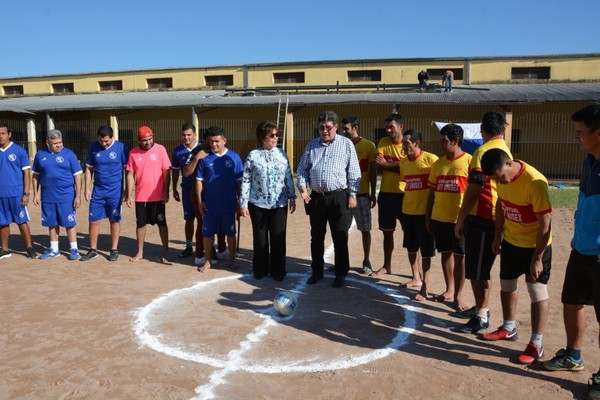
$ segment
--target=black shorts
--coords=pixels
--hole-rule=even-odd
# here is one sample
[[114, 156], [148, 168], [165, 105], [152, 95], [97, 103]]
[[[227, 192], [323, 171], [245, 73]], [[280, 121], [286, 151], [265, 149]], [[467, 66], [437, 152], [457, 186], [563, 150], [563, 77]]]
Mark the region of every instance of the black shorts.
[[595, 310], [597, 322], [600, 322], [600, 266], [597, 255], [590, 256], [584, 255], [574, 250], [572, 250], [567, 264], [561, 298], [562, 304], [581, 305], [593, 305]]
[[396, 225], [396, 221], [400, 222], [402, 229], [404, 229], [404, 215], [402, 211], [402, 206], [404, 195], [404, 193], [392, 193], [380, 192], [377, 200], [378, 208], [378, 217], [379, 229], [383, 231], [395, 231]]
[[[507, 280], [513, 280], [518, 278], [522, 275], [530, 275], [530, 266], [532, 257], [534, 252], [534, 248], [526, 248], [515, 246], [504, 240], [501, 245], [500, 278]], [[552, 246], [548, 245], [544, 251], [542, 258], [543, 269], [537, 281], [546, 285], [550, 277], [551, 270], [552, 250]]]
[[497, 255], [492, 251], [492, 244], [494, 237], [495, 226], [494, 222], [471, 216], [468, 216], [465, 220], [464, 229], [465, 251], [465, 262], [466, 278], [472, 280], [490, 280], [490, 274]]
[[154, 225], [162, 226], [166, 226], [166, 221], [165, 204], [161, 201], [156, 202], [136, 202], [136, 209], [135, 207], [136, 215], [136, 224], [138, 228], [146, 226], [147, 224]]
[[414, 215], [404, 214], [404, 243], [409, 253], [415, 253], [420, 250], [421, 256], [424, 257], [435, 257], [434, 242], [434, 237], [425, 229], [425, 215]]
[[465, 250], [464, 236], [459, 239], [455, 236], [455, 224], [453, 223], [432, 220], [432, 227], [436, 248], [440, 253], [453, 252], [454, 254], [464, 256]]

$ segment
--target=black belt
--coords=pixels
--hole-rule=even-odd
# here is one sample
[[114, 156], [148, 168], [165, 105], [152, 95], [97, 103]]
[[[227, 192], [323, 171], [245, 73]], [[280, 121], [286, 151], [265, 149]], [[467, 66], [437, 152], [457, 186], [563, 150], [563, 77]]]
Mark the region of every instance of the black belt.
[[311, 195], [324, 196], [329, 196], [337, 194], [341, 192], [345, 192], [345, 189], [335, 189], [337, 190], [326, 192], [322, 192], [322, 193], [314, 191], [311, 192]]

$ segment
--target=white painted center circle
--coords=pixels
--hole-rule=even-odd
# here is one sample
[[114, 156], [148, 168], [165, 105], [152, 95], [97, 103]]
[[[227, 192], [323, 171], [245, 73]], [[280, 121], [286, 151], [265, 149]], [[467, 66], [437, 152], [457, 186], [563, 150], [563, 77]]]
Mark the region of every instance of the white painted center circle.
[[[239, 312], [251, 312], [259, 316], [262, 320], [254, 329], [250, 327], [246, 340], [241, 343], [237, 349], [233, 349], [225, 356], [219, 356], [197, 349], [192, 350], [184, 343], [179, 343], [167, 334], [152, 327], [160, 325], [160, 321], [154, 321], [167, 311], [169, 307], [178, 297], [194, 295], [200, 298], [208, 292], [208, 288], [214, 289], [217, 285], [233, 280], [252, 279], [248, 276], [234, 275], [197, 283], [189, 288], [177, 289], [162, 295], [135, 312], [134, 331], [141, 345], [176, 358], [212, 366], [216, 368], [225, 368], [229, 371], [244, 371], [254, 373], [276, 373], [309, 372], [344, 369], [368, 363], [385, 357], [404, 345], [417, 324], [417, 314], [408, 297], [400, 295], [398, 291], [367, 280], [347, 277], [346, 281], [366, 286], [381, 292], [393, 299], [396, 305], [404, 310], [403, 326], [397, 326], [397, 332], [383, 348], [358, 350], [356, 346], [348, 346], [348, 351], [328, 360], [318, 360], [315, 354], [306, 354], [304, 359], [285, 360], [247, 359], [243, 357], [244, 353], [256, 346], [271, 332], [281, 327], [281, 322], [295, 318], [295, 314], [289, 317], [281, 317], [270, 307], [259, 310], [247, 310]], [[288, 273], [286, 281], [297, 278], [299, 282], [306, 279], [306, 274]], [[300, 312], [302, 307], [302, 296], [299, 296]], [[327, 288], [322, 290], [340, 290]], [[202, 297], [206, 301], [212, 300]]]

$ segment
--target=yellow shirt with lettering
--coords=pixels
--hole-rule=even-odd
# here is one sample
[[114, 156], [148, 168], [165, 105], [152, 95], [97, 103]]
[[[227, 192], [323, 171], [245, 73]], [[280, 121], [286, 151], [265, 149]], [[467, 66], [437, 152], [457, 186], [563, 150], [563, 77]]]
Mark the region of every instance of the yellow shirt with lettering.
[[438, 160], [438, 156], [434, 154], [422, 151], [413, 162], [407, 157], [402, 160], [400, 164], [400, 179], [405, 182], [405, 193], [402, 205], [402, 210], [404, 214], [413, 215], [426, 215], [427, 200], [429, 192], [428, 179], [434, 163]]

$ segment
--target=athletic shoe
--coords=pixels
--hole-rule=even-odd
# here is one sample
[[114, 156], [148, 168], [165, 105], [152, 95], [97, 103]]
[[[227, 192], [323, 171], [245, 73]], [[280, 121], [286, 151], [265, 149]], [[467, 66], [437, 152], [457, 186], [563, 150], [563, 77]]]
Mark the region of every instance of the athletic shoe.
[[80, 261], [88, 261], [97, 257], [98, 257], [99, 254], [98, 254], [97, 250], [93, 249], [90, 249], [86, 255], [82, 257]]
[[187, 247], [177, 256], [180, 258], [185, 258], [190, 256], [195, 253], [192, 247]]
[[74, 248], [70, 250], [69, 259], [73, 261], [78, 260], [82, 257], [81, 256], [78, 251], [78, 249], [74, 249]]
[[229, 248], [227, 248], [222, 252], [217, 252], [217, 258], [220, 259], [229, 259], [230, 255], [230, 251]]
[[591, 375], [593, 376], [588, 380], [588, 394], [587, 399], [590, 400], [600, 400], [600, 372], [596, 373]]
[[12, 255], [10, 251], [1, 250], [0, 253], [0, 259], [7, 258], [11, 257]]
[[115, 249], [111, 249], [109, 257], [109, 261], [117, 261], [119, 257], [119, 254], [117, 250]]
[[[530, 364], [536, 361], [544, 356], [544, 350], [543, 345], [541, 348], [536, 345], [532, 342], [529, 342], [523, 353], [518, 357], [518, 362], [522, 364]], [[516, 334], [516, 328], [515, 331]]]
[[34, 259], [37, 257], [37, 254], [34, 248], [32, 247], [28, 247], [26, 253], [27, 258]]
[[51, 248], [48, 248], [43, 254], [39, 256], [39, 259], [45, 259], [57, 257], [61, 254], [57, 251], [58, 252], [54, 252]]
[[453, 317], [464, 319], [470, 319], [476, 316], [476, 307], [474, 306], [466, 310], [458, 310], [451, 313], [449, 315]]
[[518, 339], [518, 334], [515, 326], [514, 330], [509, 331], [500, 326], [495, 331], [488, 333], [482, 334], [482, 339], [490, 341], [504, 340], [515, 341]]
[[490, 313], [488, 309], [488, 318], [486, 322], [483, 322], [483, 319], [477, 315], [473, 317], [465, 324], [461, 326], [453, 328], [453, 332], [464, 333], [472, 333], [474, 334], [481, 333], [489, 328]]
[[369, 275], [373, 273], [372, 267], [370, 263], [370, 261], [364, 261], [362, 267], [364, 275], [365, 274]]
[[552, 359], [547, 361], [543, 363], [544, 369], [551, 371], [580, 371], [584, 369], [583, 362], [582, 360], [576, 361], [571, 357], [567, 354], [566, 349], [560, 349]]

